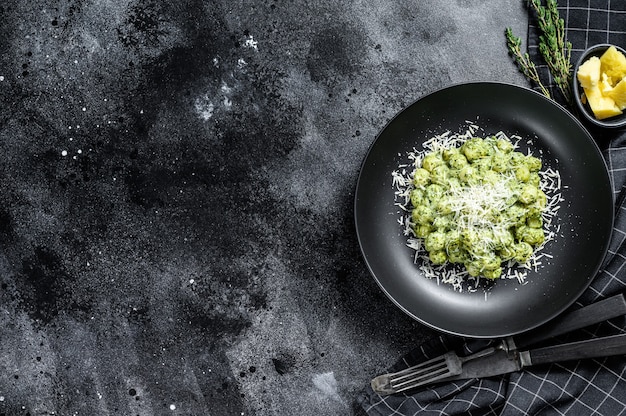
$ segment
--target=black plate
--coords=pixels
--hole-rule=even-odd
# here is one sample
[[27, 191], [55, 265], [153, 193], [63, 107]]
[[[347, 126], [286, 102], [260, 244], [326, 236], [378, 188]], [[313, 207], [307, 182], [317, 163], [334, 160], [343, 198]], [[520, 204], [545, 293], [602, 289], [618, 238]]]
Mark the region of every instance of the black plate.
[[[545, 97], [529, 89], [501, 83], [470, 83], [451, 86], [423, 97], [398, 114], [382, 131], [372, 145], [362, 165], [355, 194], [355, 220], [359, 242], [367, 265], [378, 284], [393, 302], [409, 315], [424, 324], [447, 333], [476, 338], [500, 337], [516, 334], [536, 327], [555, 317], [573, 303], [588, 286], [600, 267], [607, 251], [613, 225], [613, 195], [607, 168], [599, 148], [579, 121], [561, 107]], [[468, 120], [480, 126], [486, 135], [501, 131], [533, 140], [533, 154], [540, 152], [545, 167], [557, 168], [561, 174], [563, 202], [556, 218], [560, 227], [557, 239], [546, 246], [546, 251], [554, 257], [536, 272], [530, 272], [526, 284], [522, 285], [515, 279], [498, 279], [487, 291], [457, 292], [449, 285], [438, 285], [436, 280], [426, 278], [413, 261], [414, 250], [406, 246], [406, 239], [398, 222], [400, 214], [394, 203], [394, 190], [391, 172], [407, 161], [406, 154], [414, 147], [421, 149], [422, 142], [447, 130], [454, 132], [464, 131]]]

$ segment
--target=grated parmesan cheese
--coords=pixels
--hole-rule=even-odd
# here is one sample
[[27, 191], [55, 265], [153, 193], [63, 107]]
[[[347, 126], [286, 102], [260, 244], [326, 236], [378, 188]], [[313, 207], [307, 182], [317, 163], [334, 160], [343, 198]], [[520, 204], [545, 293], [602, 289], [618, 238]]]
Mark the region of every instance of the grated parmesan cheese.
[[[413, 189], [412, 176], [416, 168], [421, 166], [426, 154], [459, 147], [476, 134], [481, 129], [475, 124], [469, 121], [464, 133], [454, 133], [447, 131], [434, 136], [423, 143], [421, 149], [414, 148], [406, 154], [408, 162], [400, 165], [392, 173], [392, 185], [395, 191], [395, 204], [399, 209], [400, 218], [398, 222], [407, 240], [406, 245], [414, 251], [414, 262], [427, 278], [436, 280], [438, 284], [450, 285], [457, 291], [477, 291], [481, 278], [471, 276], [464, 268], [454, 264], [435, 265], [430, 261], [422, 239], [416, 237], [411, 216], [410, 194]], [[537, 272], [544, 264], [542, 260], [548, 261], [554, 257], [545, 251], [546, 244], [556, 239], [559, 234], [560, 226], [555, 219], [563, 201], [561, 190], [562, 186], [559, 170], [550, 167], [539, 170], [540, 181], [539, 188], [547, 195], [546, 206], [541, 215], [543, 220], [544, 242], [537, 246], [526, 263], [520, 264], [511, 259], [504, 264], [501, 279], [516, 279], [519, 284], [525, 285], [530, 272]], [[485, 219], [487, 210], [503, 210], [512, 193], [505, 179], [488, 185], [482, 184], [471, 187], [451, 188], [451, 204], [453, 212], [464, 213], [454, 218], [464, 227], [487, 226], [489, 222]], [[505, 139], [513, 144], [514, 149], [518, 149], [522, 138], [515, 135], [510, 136], [500, 131], [492, 135], [499, 139]], [[502, 231], [494, 229], [495, 236], [507, 229], [507, 224], [501, 224]], [[494, 241], [483, 241], [487, 245], [492, 245]], [[525, 142], [532, 146], [532, 139]], [[529, 149], [528, 155], [533, 155]]]

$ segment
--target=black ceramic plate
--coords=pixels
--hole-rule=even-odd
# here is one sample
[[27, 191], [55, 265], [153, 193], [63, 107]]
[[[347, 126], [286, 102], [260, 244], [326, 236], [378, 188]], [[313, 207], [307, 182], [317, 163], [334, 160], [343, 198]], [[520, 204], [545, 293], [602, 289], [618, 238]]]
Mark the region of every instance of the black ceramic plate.
[[[397, 306], [421, 323], [447, 333], [476, 338], [503, 337], [532, 329], [552, 319], [574, 302], [588, 286], [600, 267], [607, 251], [613, 224], [613, 196], [607, 168], [598, 146], [577, 119], [552, 101], [529, 89], [501, 83], [470, 83], [448, 87], [423, 97], [395, 116], [377, 137], [362, 164], [355, 195], [355, 221], [360, 246], [368, 267], [380, 287]], [[538, 271], [529, 273], [526, 284], [522, 285], [515, 279], [499, 279], [493, 283], [486, 294], [483, 290], [459, 292], [424, 276], [413, 261], [414, 250], [406, 246], [406, 239], [398, 222], [400, 214], [394, 203], [394, 190], [391, 172], [407, 160], [406, 153], [415, 147], [420, 149], [422, 142], [447, 130], [454, 132], [464, 131], [468, 120], [483, 128], [485, 135], [499, 132], [533, 139], [533, 154], [541, 153], [544, 166], [558, 169], [561, 176], [563, 202], [556, 218], [560, 227], [558, 238], [545, 248], [554, 257]]]

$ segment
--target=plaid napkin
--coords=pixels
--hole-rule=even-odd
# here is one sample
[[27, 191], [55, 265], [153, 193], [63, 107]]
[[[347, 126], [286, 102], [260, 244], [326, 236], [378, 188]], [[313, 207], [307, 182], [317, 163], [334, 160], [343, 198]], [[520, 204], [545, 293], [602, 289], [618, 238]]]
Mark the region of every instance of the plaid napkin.
[[[358, 413], [374, 416], [399, 415], [613, 415], [626, 414], [626, 357], [618, 356], [536, 366], [515, 373], [483, 379], [459, 381], [418, 389], [409, 393], [381, 397], [367, 387], [357, 396]], [[572, 308], [576, 308], [625, 291], [626, 287], [626, 191], [626, 131], [611, 132], [595, 130], [592, 126], [587, 126], [602, 150], [610, 171], [616, 204], [616, 217], [613, 236], [603, 269]], [[573, 46], [572, 63], [576, 62], [582, 51], [593, 44], [610, 43], [626, 47], [626, 1], [594, 0], [570, 0], [559, 2], [559, 10], [566, 23], [567, 37]], [[470, 340], [443, 335], [410, 352], [389, 371], [396, 371], [437, 356], [453, 349], [461, 356], [483, 349], [493, 341], [486, 340]], [[561, 341], [611, 335], [626, 332], [626, 317], [620, 317], [563, 337]], [[537, 29], [530, 23], [529, 28], [528, 51], [534, 62], [541, 62], [537, 46]], [[547, 68], [539, 67], [546, 84], [552, 85]]]

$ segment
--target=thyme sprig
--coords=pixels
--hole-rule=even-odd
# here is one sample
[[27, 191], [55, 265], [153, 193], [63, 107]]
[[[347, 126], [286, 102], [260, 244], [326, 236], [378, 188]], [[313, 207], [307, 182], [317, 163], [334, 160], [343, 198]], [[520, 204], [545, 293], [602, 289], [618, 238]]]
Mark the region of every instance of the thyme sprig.
[[[539, 51], [548, 68], [556, 86], [561, 93], [567, 104], [572, 105], [571, 76], [571, 52], [572, 46], [570, 42], [566, 40], [564, 20], [560, 17], [556, 0], [546, 0], [544, 7], [541, 0], [528, 0], [529, 5], [533, 8], [539, 33]], [[536, 68], [527, 53], [521, 53], [521, 39], [514, 36], [511, 29], [507, 27], [505, 34], [507, 45], [519, 68], [524, 75], [539, 86], [543, 94], [552, 98], [548, 89], [544, 86], [539, 78]]]
[[522, 53], [521, 48], [521, 39], [515, 36], [510, 28], [505, 28], [505, 34], [507, 41], [507, 45], [512, 55], [520, 70], [525, 76], [536, 84], [540, 88], [541, 92], [549, 98], [551, 98], [550, 91], [545, 87], [540, 78], [535, 65], [530, 58], [529, 53]]

